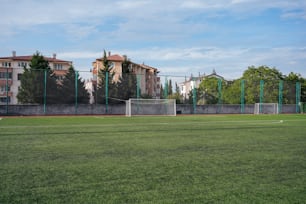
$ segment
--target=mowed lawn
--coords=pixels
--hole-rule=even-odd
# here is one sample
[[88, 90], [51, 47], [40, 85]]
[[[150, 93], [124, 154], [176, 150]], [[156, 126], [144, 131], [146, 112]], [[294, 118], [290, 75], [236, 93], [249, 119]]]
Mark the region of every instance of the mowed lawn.
[[96, 116], [64, 117], [21, 117], [0, 119], [0, 203], [144, 203], [306, 203], [306, 115], [197, 115], [195, 116], [160, 117], [110, 117]]

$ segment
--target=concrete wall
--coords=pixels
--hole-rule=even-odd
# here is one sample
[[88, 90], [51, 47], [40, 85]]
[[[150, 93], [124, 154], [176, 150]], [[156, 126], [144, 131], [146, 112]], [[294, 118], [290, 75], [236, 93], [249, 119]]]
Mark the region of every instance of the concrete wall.
[[[125, 115], [125, 111], [126, 107], [125, 104], [115, 105], [109, 105], [106, 112], [106, 105], [101, 105], [79, 104], [76, 109], [75, 105], [60, 105], [48, 105], [45, 107], [42, 105], [10, 105], [8, 106], [4, 105], [0, 105], [0, 115], [63, 115], [100, 115], [104, 114], [117, 115]], [[241, 114], [241, 105], [202, 105], [196, 106], [195, 113], [193, 105], [187, 104], [177, 104], [177, 114], [237, 114]], [[282, 105], [282, 113], [296, 113], [296, 108], [295, 103], [291, 105]], [[254, 114], [254, 104], [247, 104], [244, 108], [244, 114]]]

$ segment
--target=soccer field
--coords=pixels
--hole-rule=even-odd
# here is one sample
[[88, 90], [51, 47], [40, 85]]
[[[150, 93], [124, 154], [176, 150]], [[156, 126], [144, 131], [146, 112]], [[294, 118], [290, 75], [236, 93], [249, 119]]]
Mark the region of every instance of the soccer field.
[[114, 117], [92, 116], [66, 117], [5, 117], [0, 119], [0, 203], [150, 203], [304, 203], [306, 199], [306, 115], [196, 115], [192, 116], [162, 117]]

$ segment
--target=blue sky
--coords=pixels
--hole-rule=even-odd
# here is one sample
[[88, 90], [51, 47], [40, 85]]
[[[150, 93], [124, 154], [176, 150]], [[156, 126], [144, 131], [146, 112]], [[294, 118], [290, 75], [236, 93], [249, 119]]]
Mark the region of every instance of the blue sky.
[[[0, 56], [10, 56], [14, 49], [18, 55], [29, 55], [39, 51], [46, 56], [52, 56], [53, 52], [58, 54], [56, 58], [73, 61], [75, 69], [82, 71], [89, 71], [95, 59], [102, 56], [103, 50], [110, 51], [114, 54], [126, 55], [133, 61], [137, 63], [144, 63], [159, 69], [161, 75], [172, 75], [183, 76], [198, 75], [199, 72], [209, 74], [215, 69], [217, 73], [228, 79], [240, 78], [247, 67], [252, 65], [256, 66], [265, 65], [279, 69], [284, 74], [294, 72], [306, 77], [306, 0], [158, 0], [114, 0], [110, 1], [100, 0], [63, 0], [59, 1], [23, 0], [0, 0], [1, 7], [0, 30]], [[91, 76], [84, 73], [84, 79]]]

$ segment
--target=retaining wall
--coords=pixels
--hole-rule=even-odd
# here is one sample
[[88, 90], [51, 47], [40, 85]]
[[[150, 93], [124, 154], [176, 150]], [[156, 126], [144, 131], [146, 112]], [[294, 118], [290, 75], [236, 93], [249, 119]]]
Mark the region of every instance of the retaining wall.
[[[102, 104], [100, 105], [80, 104], [76, 107], [75, 105], [67, 105], [57, 104], [55, 105], [45, 105], [47, 106], [39, 105], [0, 105], [0, 115], [57, 115], [101, 115], [105, 114], [114, 115], [125, 115], [125, 111], [126, 107], [125, 104], [114, 105], [110, 105], [106, 106]], [[242, 114], [241, 105], [198, 105], [194, 111], [194, 105], [188, 104], [177, 104], [176, 106], [177, 114]], [[295, 103], [290, 105], [282, 105], [282, 113], [296, 113], [296, 107]], [[246, 104], [244, 108], [244, 114], [254, 114], [254, 104]]]

